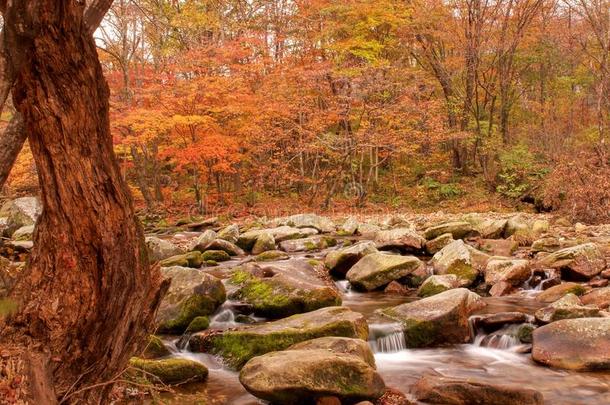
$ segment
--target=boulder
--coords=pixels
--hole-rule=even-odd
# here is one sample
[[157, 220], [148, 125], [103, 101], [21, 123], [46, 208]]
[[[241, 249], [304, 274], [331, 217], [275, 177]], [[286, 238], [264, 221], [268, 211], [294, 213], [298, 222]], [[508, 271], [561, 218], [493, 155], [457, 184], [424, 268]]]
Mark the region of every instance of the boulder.
[[426, 242], [425, 247], [426, 253], [433, 255], [435, 254], [454, 241], [453, 237], [451, 233], [446, 233]]
[[581, 284], [571, 282], [567, 282], [562, 284], [551, 287], [543, 291], [543, 292], [536, 296], [536, 301], [544, 303], [550, 303], [554, 302], [558, 300], [564, 296], [570, 293], [574, 294], [578, 296], [582, 295], [587, 291]]
[[532, 358], [538, 362], [551, 367], [578, 370], [610, 370], [610, 318], [577, 318], [557, 321], [536, 329], [533, 334]]
[[406, 252], [421, 251], [426, 243], [426, 240], [410, 228], [395, 228], [395, 229], [379, 231], [376, 235], [375, 242], [378, 249], [383, 250], [388, 250], [397, 249]]
[[374, 238], [377, 233], [381, 230], [380, 226], [374, 223], [370, 222], [365, 222], [367, 223], [360, 223], [358, 227], [358, 233], [363, 236], [367, 237]]
[[256, 262], [263, 262], [274, 261], [285, 260], [290, 258], [290, 256], [285, 253], [285, 252], [277, 250], [268, 250], [270, 251], [265, 251], [257, 255], [252, 259]]
[[352, 217], [348, 217], [343, 223], [340, 227], [339, 232], [340, 234], [345, 235], [353, 235], [357, 233], [355, 232], [358, 232], [359, 223], [356, 218]]
[[152, 360], [142, 359], [134, 357], [130, 360], [129, 365], [131, 366], [130, 375], [133, 378], [143, 378], [154, 384], [160, 383], [170, 385], [183, 384], [187, 382], [194, 382], [206, 380], [208, 375], [208, 369], [201, 363], [191, 360], [179, 358], [173, 358], [157, 360]]
[[489, 291], [490, 296], [495, 297], [504, 296], [509, 295], [514, 292], [515, 288], [510, 282], [504, 281], [499, 281], [492, 286]]
[[364, 399], [376, 399], [382, 396], [385, 391], [385, 385], [379, 374], [368, 364], [358, 356], [350, 353], [337, 352], [330, 349], [290, 349], [285, 351], [269, 353], [252, 359], [246, 363], [239, 375], [239, 379], [243, 386], [254, 396], [273, 403], [290, 405], [306, 404], [318, 398], [323, 397], [333, 396], [345, 401], [353, 402]]
[[334, 285], [325, 282], [318, 278], [314, 269], [305, 259], [296, 259], [287, 261], [264, 263], [249, 263], [235, 269], [229, 283], [239, 286], [237, 290], [231, 294], [231, 298], [242, 301], [252, 306], [255, 314], [269, 318], [279, 318], [331, 306], [341, 305], [341, 297]]
[[235, 368], [240, 368], [250, 359], [270, 352], [284, 350], [297, 343], [316, 338], [328, 336], [348, 337], [366, 340], [368, 336], [368, 327], [364, 316], [345, 307], [328, 307], [303, 314], [296, 315], [280, 320], [229, 330], [204, 332], [192, 335], [189, 341], [190, 349], [197, 352], [207, 352], [222, 356], [229, 365]]
[[361, 339], [342, 337], [332, 337], [323, 337], [298, 343], [289, 347], [288, 350], [327, 350], [334, 353], [338, 353], [354, 355], [369, 365], [374, 368], [376, 367], [374, 355], [368, 343]]
[[475, 280], [479, 273], [479, 268], [484, 268], [489, 257], [485, 254], [467, 245], [461, 240], [455, 240], [434, 255], [430, 262], [436, 274], [455, 274], [458, 278], [460, 286], [470, 286]]
[[538, 237], [533, 232], [531, 226], [531, 222], [526, 216], [522, 214], [518, 214], [508, 219], [504, 232], [504, 238], [508, 238], [510, 237], [521, 245], [523, 246], [530, 245]]
[[586, 318], [600, 317], [598, 306], [592, 305], [583, 305], [580, 299], [576, 295], [569, 293], [546, 307], [536, 311], [535, 316], [540, 323], [548, 323], [558, 321], [563, 319]]
[[384, 292], [385, 294], [402, 295], [408, 295], [409, 291], [405, 286], [400, 283], [396, 281], [392, 281], [385, 287]]
[[266, 232], [262, 232], [264, 233], [259, 234], [254, 243], [252, 247], [251, 253], [254, 255], [258, 255], [264, 252], [276, 250], [276, 243], [275, 239], [272, 234]]
[[377, 253], [377, 249], [374, 242], [368, 241], [360, 242], [348, 247], [332, 251], [327, 254], [325, 258], [325, 264], [332, 274], [344, 276], [350, 268], [365, 256], [373, 253]]
[[184, 267], [197, 268], [201, 267], [204, 261], [200, 252], [196, 251], [192, 251], [187, 253], [174, 256], [168, 258], [160, 261], [159, 264], [163, 267], [170, 267], [177, 266]]
[[526, 322], [532, 317], [522, 312], [501, 312], [499, 313], [483, 315], [480, 319], [476, 319], [476, 326], [483, 328], [487, 333], [492, 332], [499, 329], [507, 324], [520, 324]]
[[315, 236], [307, 238], [299, 239], [295, 239], [283, 241], [279, 245], [281, 250], [291, 253], [294, 252], [305, 252], [325, 249], [332, 246], [336, 246], [336, 240], [327, 236]]
[[456, 275], [452, 274], [447, 274], [445, 275], [433, 275], [426, 279], [419, 288], [417, 292], [418, 296], [423, 298], [432, 296], [457, 287], [460, 286]]
[[542, 266], [562, 270], [562, 277], [577, 280], [587, 280], [597, 275], [605, 268], [606, 262], [603, 254], [597, 245], [593, 243], [588, 243], [561, 249], [542, 258], [538, 263]]
[[143, 358], [151, 359], [169, 356], [171, 352], [165, 345], [162, 340], [158, 337], [154, 335], [150, 335], [148, 342], [142, 354]]
[[212, 230], [206, 230], [191, 242], [188, 250], [193, 250], [204, 251], [207, 246], [213, 241], [217, 238], [217, 233]]
[[234, 244], [237, 242], [239, 235], [239, 227], [235, 223], [224, 228], [220, 231], [218, 233], [217, 238], [220, 239], [225, 240]]
[[298, 214], [286, 217], [275, 219], [271, 221], [271, 226], [276, 226], [280, 225], [298, 228], [312, 228], [322, 233], [326, 233], [333, 232], [336, 228], [334, 222], [329, 218], [310, 213], [306, 213], [304, 214]]
[[220, 250], [225, 252], [231, 256], [241, 256], [246, 255], [244, 251], [236, 245], [226, 240], [222, 239], [215, 239], [210, 242], [204, 245], [200, 244], [195, 247], [196, 251], [204, 252], [210, 250]]
[[411, 392], [419, 402], [452, 405], [465, 405], [469, 404], [486, 405], [542, 405], [544, 402], [543, 395], [538, 391], [521, 387], [515, 387], [504, 385], [492, 384], [471, 379], [466, 380], [433, 376], [424, 376], [412, 387]]
[[207, 262], [209, 261], [220, 262], [230, 260], [230, 255], [226, 252], [223, 250], [207, 250], [202, 253], [201, 257], [202, 257], [203, 261]]
[[148, 252], [150, 262], [156, 262], [175, 256], [185, 253], [183, 249], [175, 245], [169, 241], [152, 236], [148, 236], [145, 240]]
[[428, 228], [424, 232], [424, 236], [426, 240], [431, 240], [437, 237], [446, 233], [451, 233], [454, 239], [462, 239], [466, 237], [478, 235], [478, 234], [470, 223], [463, 221], [457, 222], [450, 222], [444, 223]]
[[35, 225], [27, 225], [21, 227], [15, 231], [12, 235], [12, 239], [16, 241], [29, 241], [33, 240], [33, 236]]
[[581, 300], [583, 304], [588, 305], [595, 305], [603, 309], [610, 307], [610, 287], [603, 287], [605, 288], [596, 289], [588, 293], [581, 296]]
[[509, 283], [514, 286], [519, 286], [531, 277], [532, 271], [530, 264], [528, 260], [520, 259], [498, 258], [492, 257], [487, 264], [485, 272], [485, 282], [492, 285], [502, 281]]
[[5, 203], [0, 209], [0, 217], [6, 217], [5, 233], [9, 236], [15, 231], [23, 226], [34, 225], [42, 212], [42, 206], [37, 197], [22, 197]]
[[247, 250], [251, 250], [260, 235], [266, 233], [272, 235], [276, 243], [286, 240], [304, 238], [317, 234], [318, 230], [311, 228], [305, 228], [301, 229], [288, 226], [280, 226], [274, 228], [255, 230], [253, 230], [240, 234], [237, 245], [243, 249]]
[[380, 253], [373, 253], [363, 257], [347, 272], [346, 277], [354, 287], [365, 290], [372, 290], [384, 286], [394, 280], [399, 279], [411, 273], [423, 264], [420, 260], [412, 256], [403, 256]]
[[468, 319], [471, 314], [485, 305], [478, 295], [464, 288], [457, 288], [420, 300], [381, 310], [380, 313], [389, 317], [401, 323], [407, 347], [429, 347], [444, 344], [471, 342], [472, 334]]
[[549, 236], [542, 238], [536, 240], [532, 243], [531, 248], [533, 252], [547, 252], [551, 253], [559, 250], [563, 247], [561, 242], [558, 237]]
[[519, 247], [518, 243], [512, 240], [496, 239], [481, 239], [478, 243], [478, 249], [493, 256], [503, 256], [507, 257], [512, 255]]
[[463, 219], [471, 224], [475, 230], [479, 233], [482, 238], [487, 239], [501, 239], [506, 227], [507, 221], [506, 219], [502, 219], [484, 218], [479, 215], [475, 214], [467, 214]]
[[171, 279], [171, 284], [159, 307], [157, 318], [160, 333], [183, 333], [194, 318], [213, 314], [216, 310], [226, 299], [226, 294], [224, 286], [220, 280], [200, 270], [175, 266], [161, 269], [163, 277]]

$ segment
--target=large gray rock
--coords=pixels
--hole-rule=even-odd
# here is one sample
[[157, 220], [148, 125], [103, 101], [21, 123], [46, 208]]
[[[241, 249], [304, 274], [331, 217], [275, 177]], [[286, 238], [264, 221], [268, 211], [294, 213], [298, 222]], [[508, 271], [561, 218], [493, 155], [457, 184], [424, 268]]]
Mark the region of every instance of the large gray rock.
[[441, 224], [428, 228], [424, 232], [424, 236], [427, 240], [431, 240], [437, 237], [446, 233], [451, 233], [454, 239], [462, 239], [469, 236], [479, 235], [478, 234], [470, 223], [464, 221], [462, 222], [450, 222]]
[[538, 362], [553, 367], [578, 370], [610, 370], [610, 318], [579, 318], [557, 321], [536, 329], [533, 334], [532, 358]]
[[385, 384], [375, 369], [356, 355], [333, 350], [329, 348], [321, 349], [307, 348], [305, 349], [290, 349], [285, 351], [269, 353], [252, 359], [244, 366], [239, 375], [240, 382], [250, 393], [257, 397], [274, 403], [290, 405], [305, 404], [323, 396], [334, 396], [341, 400], [352, 403], [359, 400], [376, 399], [382, 396], [385, 391]]
[[468, 222], [473, 226], [474, 230], [478, 232], [482, 238], [487, 239], [501, 239], [507, 224], [507, 220], [505, 219], [486, 218], [478, 214], [467, 214], [463, 219]]
[[336, 245], [336, 240], [330, 237], [326, 236], [312, 236], [312, 237], [300, 239], [295, 239], [283, 241], [279, 244], [281, 250], [291, 253], [296, 252], [305, 252], [325, 249], [332, 246]]
[[543, 395], [539, 392], [532, 389], [502, 385], [492, 384], [471, 379], [465, 380], [451, 378], [432, 376], [424, 376], [412, 387], [411, 392], [419, 401], [426, 403], [432, 403], [450, 405], [465, 405], [469, 404], [484, 405], [542, 405], [544, 401]]
[[456, 288], [433, 296], [379, 311], [383, 314], [401, 323], [404, 333], [407, 347], [427, 347], [451, 343], [466, 343], [472, 340], [472, 334], [468, 319], [473, 312], [485, 306], [481, 298], [476, 294], [464, 288]]
[[171, 284], [159, 307], [157, 318], [160, 333], [180, 333], [184, 332], [192, 320], [199, 316], [206, 316], [212, 314], [226, 300], [226, 294], [224, 286], [220, 280], [200, 270], [175, 266], [161, 269], [163, 277], [171, 279]]
[[330, 351], [334, 353], [339, 353], [350, 354], [356, 356], [369, 365], [374, 368], [376, 367], [374, 355], [369, 345], [366, 341], [359, 339], [343, 337], [336, 337], [322, 337], [298, 343], [289, 347], [288, 350], [317, 350], [321, 349]]
[[472, 284], [478, 276], [480, 269], [484, 268], [487, 263], [489, 256], [467, 245], [461, 240], [458, 239], [445, 247], [434, 255], [430, 262], [436, 274], [455, 274], [458, 278], [460, 286], [468, 286]]
[[388, 284], [393, 280], [397, 280], [413, 272], [423, 264], [420, 260], [412, 256], [403, 256], [380, 253], [374, 253], [365, 256], [361, 259], [347, 272], [346, 277], [354, 287], [366, 290], [373, 290]]
[[448, 274], [444, 275], [433, 275], [427, 278], [418, 289], [417, 295], [423, 298], [432, 296], [454, 288], [458, 288], [459, 284], [457, 277], [453, 274]]
[[222, 229], [218, 234], [218, 239], [220, 239], [228, 241], [234, 244], [237, 242], [239, 235], [239, 229], [238, 225], [234, 224], [232, 224]]
[[539, 309], [535, 314], [536, 319], [541, 323], [549, 323], [564, 319], [587, 318], [597, 317], [601, 316], [598, 306], [592, 305], [583, 305], [580, 299], [576, 295], [569, 293], [547, 307]]
[[205, 332], [195, 334], [190, 338], [189, 345], [192, 350], [198, 352], [207, 352], [222, 356], [229, 365], [235, 368], [240, 368], [250, 359], [270, 352], [284, 350], [293, 345], [308, 340], [328, 336], [332, 336], [356, 338], [364, 340], [368, 339], [368, 327], [364, 316], [345, 307], [329, 307], [302, 314], [296, 315], [276, 321], [230, 330]]
[[14, 231], [24, 226], [33, 225], [42, 212], [42, 206], [39, 200], [35, 197], [22, 197], [5, 203], [0, 209], [0, 217], [6, 217], [6, 224], [5, 233], [10, 237]]
[[454, 241], [453, 237], [451, 233], [446, 233], [426, 242], [425, 247], [426, 253], [433, 255], [435, 254], [450, 244]]
[[253, 255], [258, 255], [264, 252], [275, 250], [276, 246], [275, 239], [272, 234], [265, 232], [259, 234], [254, 243], [251, 251]]
[[304, 238], [315, 235], [319, 232], [313, 228], [299, 228], [287, 226], [278, 226], [280, 227], [248, 231], [240, 234], [237, 245], [243, 249], [248, 250], [252, 249], [260, 235], [266, 233], [272, 235], [276, 243], [286, 240]]
[[318, 278], [314, 269], [305, 259], [295, 259], [290, 261], [249, 263], [235, 269], [229, 282], [239, 287], [236, 291], [231, 294], [232, 299], [240, 300], [252, 306], [255, 314], [270, 318], [279, 318], [291, 315], [315, 310], [323, 307], [341, 305], [341, 297], [334, 285], [325, 282]]
[[531, 276], [532, 272], [529, 260], [492, 257], [487, 264], [485, 272], [485, 282], [492, 285], [501, 282], [507, 282], [514, 286], [518, 286], [529, 279]]
[[579, 280], [584, 280], [589, 279], [599, 274], [606, 267], [606, 262], [603, 254], [597, 245], [593, 243], [588, 243], [562, 249], [548, 255], [542, 258], [538, 263], [543, 266], [562, 270], [562, 276]]
[[334, 274], [344, 276], [350, 268], [365, 256], [373, 253], [377, 253], [377, 249], [374, 242], [370, 241], [363, 241], [348, 247], [332, 251], [327, 254], [325, 258], [325, 266]]
[[175, 256], [185, 253], [183, 249], [175, 245], [169, 241], [158, 238], [159, 237], [150, 236], [145, 239], [149, 257], [150, 262], [155, 262], [159, 261]]
[[326, 217], [320, 216], [316, 214], [308, 213], [303, 214], [298, 214], [286, 217], [275, 219], [271, 221], [271, 226], [277, 226], [282, 225], [299, 228], [313, 228], [323, 233], [333, 232], [336, 228], [336, 227], [333, 221]]
[[234, 244], [226, 240], [222, 239], [215, 239], [210, 242], [204, 245], [200, 244], [195, 247], [196, 250], [203, 252], [211, 250], [220, 250], [225, 252], [231, 256], [242, 256], [246, 254], [241, 248]]
[[426, 240], [410, 228], [396, 228], [394, 229], [380, 231], [376, 234], [375, 241], [377, 248], [381, 250], [398, 249], [404, 251], [418, 251], [423, 250]]

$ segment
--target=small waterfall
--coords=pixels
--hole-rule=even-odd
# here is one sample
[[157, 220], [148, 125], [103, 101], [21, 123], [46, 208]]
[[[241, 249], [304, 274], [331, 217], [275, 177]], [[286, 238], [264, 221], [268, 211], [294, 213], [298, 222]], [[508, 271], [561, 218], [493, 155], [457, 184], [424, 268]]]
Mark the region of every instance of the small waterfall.
[[510, 324], [490, 334], [487, 334], [481, 331], [476, 335], [473, 344], [473, 346], [490, 348], [504, 350], [512, 350], [523, 345], [517, 336], [518, 330], [521, 325], [517, 324]]
[[348, 280], [339, 280], [335, 282], [335, 283], [340, 292], [345, 294], [349, 293], [351, 289], [351, 285]]
[[400, 324], [370, 324], [369, 343], [374, 353], [389, 353], [398, 352], [407, 349], [404, 333]]
[[232, 310], [227, 308], [222, 310], [211, 318], [210, 325], [210, 329], [224, 329], [237, 326], [239, 324], [235, 320], [235, 314]]

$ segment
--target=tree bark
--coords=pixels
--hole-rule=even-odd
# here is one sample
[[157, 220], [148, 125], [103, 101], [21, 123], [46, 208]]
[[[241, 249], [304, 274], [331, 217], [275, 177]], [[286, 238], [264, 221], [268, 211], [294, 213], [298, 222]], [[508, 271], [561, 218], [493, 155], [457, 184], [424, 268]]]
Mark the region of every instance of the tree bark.
[[26, 2], [9, 0], [4, 15], [6, 34], [5, 45], [15, 66], [19, 66], [12, 94], [15, 106], [22, 116], [38, 171], [43, 207], [34, 236], [34, 246], [28, 266], [13, 292], [13, 298], [21, 304], [19, 312], [11, 318], [2, 338], [28, 345], [29, 350], [48, 355], [55, 394], [69, 403], [103, 403], [112, 386], [109, 382], [122, 371], [131, 355], [140, 347], [154, 320], [154, 313], [168, 284], [162, 282], [157, 268], [150, 269], [142, 230], [136, 219], [131, 198], [113, 153], [109, 122], [109, 90], [103, 76], [94, 41], [84, 20], [82, 3], [71, 0], [33, 0]]

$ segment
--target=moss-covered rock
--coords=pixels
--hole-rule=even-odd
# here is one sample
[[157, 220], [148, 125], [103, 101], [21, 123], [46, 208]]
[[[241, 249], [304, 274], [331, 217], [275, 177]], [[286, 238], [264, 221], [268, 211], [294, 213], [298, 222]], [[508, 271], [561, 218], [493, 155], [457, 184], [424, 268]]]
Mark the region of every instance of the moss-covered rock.
[[355, 288], [366, 290], [373, 290], [386, 285], [392, 281], [406, 276], [421, 266], [422, 262], [414, 256], [404, 256], [381, 253], [373, 253], [363, 257], [347, 272], [346, 277]]
[[292, 252], [306, 252], [325, 249], [332, 246], [336, 245], [336, 240], [332, 238], [325, 236], [314, 236], [307, 238], [299, 239], [295, 239], [283, 241], [279, 244], [281, 250], [291, 253]]
[[200, 252], [196, 251], [192, 251], [187, 253], [170, 257], [159, 262], [162, 267], [170, 267], [175, 266], [197, 268], [201, 267], [204, 261]]
[[333, 232], [336, 228], [334, 222], [329, 218], [310, 213], [306, 213], [304, 214], [296, 214], [291, 216], [273, 219], [270, 223], [271, 226], [277, 226], [281, 225], [299, 228], [313, 228], [320, 232], [325, 233]]
[[250, 263], [235, 269], [229, 282], [240, 287], [231, 295], [232, 299], [240, 300], [251, 305], [254, 310], [255, 314], [270, 318], [279, 318], [299, 313], [306, 312], [328, 306], [341, 305], [341, 297], [334, 285], [328, 284], [317, 277], [314, 269], [306, 260], [300, 259], [271, 263]]
[[198, 352], [207, 352], [222, 356], [229, 365], [235, 368], [241, 368], [249, 359], [269, 352], [283, 350], [299, 342], [326, 336], [335, 336], [357, 338], [366, 340], [368, 336], [368, 326], [363, 316], [344, 307], [328, 307], [314, 311], [263, 324], [248, 326], [232, 330], [205, 332], [193, 335], [190, 339], [189, 343], [191, 350]]
[[466, 237], [478, 235], [473, 226], [469, 222], [463, 221], [457, 221], [455, 222], [450, 222], [444, 223], [428, 228], [424, 232], [424, 236], [426, 240], [431, 240], [435, 238], [444, 234], [448, 233], [452, 234], [454, 239], [462, 239]]
[[246, 255], [244, 251], [236, 245], [226, 240], [222, 239], [215, 239], [205, 245], [196, 245], [195, 249], [202, 252], [211, 251], [209, 250], [218, 251], [222, 251], [226, 252], [230, 256], [241, 256]]
[[561, 249], [542, 258], [538, 263], [542, 266], [561, 270], [563, 278], [579, 280], [587, 280], [599, 274], [606, 266], [604, 255], [598, 246], [594, 243], [588, 243]]
[[202, 331], [208, 329], [210, 322], [209, 318], [206, 316], [197, 316], [192, 320], [188, 326], [185, 331], [185, 333], [189, 334], [190, 333], [194, 333]]
[[196, 317], [211, 315], [226, 300], [226, 294], [224, 286], [220, 280], [202, 271], [176, 266], [177, 267], [162, 268], [163, 277], [172, 279], [170, 287], [159, 308], [157, 315], [158, 329], [159, 333], [182, 333]]
[[272, 236], [276, 242], [281, 242], [287, 240], [305, 238], [312, 236], [318, 233], [317, 229], [309, 228], [297, 228], [290, 226], [279, 226], [279, 227], [255, 230], [252, 230], [241, 234], [238, 240], [237, 245], [246, 250], [251, 250], [259, 237], [263, 234], [266, 233]]
[[255, 256], [253, 260], [257, 262], [263, 262], [283, 260], [289, 259], [289, 257], [285, 252], [277, 250], [270, 250], [261, 253], [256, 256]]
[[587, 290], [580, 284], [572, 282], [568, 282], [558, 285], [554, 286], [544, 291], [535, 297], [538, 302], [549, 303], [555, 302], [564, 296], [571, 293], [578, 296], [583, 295]]
[[220, 239], [228, 241], [232, 243], [236, 243], [239, 237], [239, 227], [235, 223], [224, 228], [220, 231], [218, 233], [218, 239]]
[[601, 316], [598, 306], [592, 305], [583, 305], [580, 299], [575, 294], [569, 293], [563, 297], [544, 308], [539, 309], [535, 314], [536, 319], [541, 323], [549, 323], [564, 319], [587, 318], [592, 318]]
[[454, 239], [451, 233], [447, 233], [440, 235], [432, 240], [426, 241], [425, 246], [426, 253], [433, 255], [435, 254], [454, 241]]
[[457, 288], [417, 301], [382, 310], [379, 312], [401, 323], [405, 337], [407, 347], [427, 347], [450, 343], [466, 343], [472, 340], [472, 334], [468, 319], [471, 314], [485, 305], [478, 295], [463, 288]]
[[254, 358], [248, 362], [240, 372], [240, 381], [245, 388], [256, 397], [278, 404], [301, 404], [310, 403], [320, 396], [334, 396], [348, 403], [354, 403], [360, 400], [369, 399], [378, 399], [385, 391], [385, 384], [375, 369], [355, 355], [344, 353], [338, 353], [325, 349], [306, 349], [302, 350], [289, 350], [270, 353]]
[[134, 357], [130, 360], [129, 364], [132, 369], [130, 373], [131, 378], [143, 378], [154, 384], [161, 383], [169, 385], [181, 384], [189, 382], [205, 381], [208, 375], [208, 369], [202, 364], [192, 360], [176, 358], [157, 360], [149, 360]]
[[209, 261], [220, 262], [230, 260], [230, 258], [229, 254], [222, 250], [208, 250], [204, 252], [203, 251], [202, 256], [203, 260], [207, 262]]
[[461, 286], [469, 286], [475, 281], [479, 273], [480, 269], [484, 268], [487, 263], [489, 256], [467, 245], [461, 240], [458, 239], [448, 245], [435, 254], [430, 262], [436, 274], [452, 274], [456, 275]]
[[417, 292], [418, 296], [423, 298], [432, 296], [454, 288], [457, 288], [459, 284], [458, 281], [457, 276], [453, 274], [449, 274], [445, 275], [434, 275], [429, 277], [422, 283]]
[[252, 247], [252, 254], [257, 255], [268, 251], [272, 251], [276, 249], [276, 243], [275, 239], [272, 234], [264, 232], [259, 235], [258, 236]]
[[170, 350], [166, 347], [162, 340], [158, 337], [150, 334], [148, 342], [142, 355], [146, 359], [153, 359], [167, 356], [171, 354]]
[[377, 249], [374, 242], [368, 241], [363, 241], [348, 247], [332, 251], [327, 254], [325, 258], [325, 266], [335, 275], [344, 276], [350, 268], [366, 255], [376, 253]]

